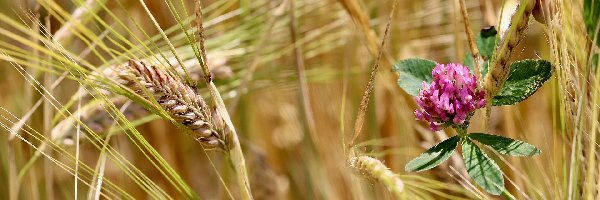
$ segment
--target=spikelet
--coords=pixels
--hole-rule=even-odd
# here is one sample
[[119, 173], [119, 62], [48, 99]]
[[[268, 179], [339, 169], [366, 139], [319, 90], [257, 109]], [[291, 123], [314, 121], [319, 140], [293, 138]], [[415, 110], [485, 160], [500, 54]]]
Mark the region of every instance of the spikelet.
[[[61, 144], [70, 144], [75, 135], [75, 118], [80, 117], [81, 122], [87, 125], [94, 133], [101, 133], [106, 131], [111, 128], [114, 123], [114, 118], [106, 111], [104, 103], [95, 103], [91, 102], [78, 110], [79, 115], [73, 115], [59, 122], [52, 130], [52, 138], [57, 140]], [[224, 80], [233, 77], [233, 71], [230, 66], [226, 65], [227, 61], [224, 57], [214, 56], [210, 54], [208, 55], [211, 59], [210, 66], [210, 72], [216, 80]], [[150, 114], [139, 104], [133, 103], [128, 106], [122, 112], [128, 120], [132, 121], [142, 119]], [[103, 77], [114, 78], [123, 75], [123, 70], [129, 70], [122, 67], [128, 63], [105, 67], [100, 71], [96, 71], [92, 72], [92, 77]], [[186, 67], [191, 79], [199, 82], [204, 75], [195, 57], [195, 58], [184, 61], [183, 65]], [[119, 108], [129, 101], [125, 96], [115, 96], [115, 94], [105, 89], [98, 89], [102, 94], [110, 97], [110, 101]], [[174, 58], [167, 61], [176, 68], [178, 74], [183, 75], [184, 73], [178, 62]], [[81, 92], [75, 95], [82, 97], [82, 99], [91, 100], [89, 93]], [[141, 61], [150, 59], [142, 59]]]
[[522, 2], [517, 6], [516, 11], [511, 18], [510, 26], [514, 26], [516, 23], [516, 27], [510, 27], [503, 35], [502, 40], [496, 51], [496, 56], [493, 63], [490, 67], [490, 70], [485, 77], [484, 87], [486, 95], [486, 100], [491, 103], [491, 98], [495, 96], [508, 77], [510, 66], [508, 63], [512, 53], [521, 40], [524, 32], [528, 26], [528, 22], [536, 3], [536, 0], [530, 0], [525, 3]]
[[[94, 133], [102, 133], [107, 131], [115, 125], [115, 121], [109, 111], [105, 109], [107, 102], [92, 102], [79, 108], [75, 113], [59, 122], [55, 125], [51, 131], [51, 138], [59, 144], [70, 145], [74, 143], [74, 139], [77, 131], [76, 126], [78, 117], [82, 124], [84, 124]], [[148, 111], [138, 104], [128, 104], [127, 108], [121, 111], [127, 120], [132, 121], [143, 117], [149, 115]], [[118, 96], [116, 97], [110, 98], [110, 102], [119, 108], [124, 106], [129, 100], [123, 96]], [[84, 137], [91, 133], [86, 129], [81, 129]], [[82, 137], [79, 142], [85, 141]]]
[[404, 197], [403, 192], [404, 188], [404, 184], [397, 174], [393, 173], [387, 166], [377, 159], [367, 156], [358, 156], [350, 158], [349, 163], [350, 168], [357, 173], [366, 177], [370, 179], [376, 180], [385, 186], [392, 193], [399, 199], [401, 199]]
[[146, 93], [151, 93], [156, 101], [165, 109], [176, 122], [181, 124], [193, 131], [193, 137], [202, 143], [207, 148], [211, 148], [227, 149], [227, 142], [225, 140], [227, 132], [223, 120], [217, 112], [210, 109], [202, 97], [191, 87], [185, 84], [166, 70], [160, 69], [155, 66], [151, 66], [139, 61], [129, 60], [129, 68], [120, 72], [119, 77], [124, 85], [130, 88], [138, 94], [143, 96], [148, 99]]

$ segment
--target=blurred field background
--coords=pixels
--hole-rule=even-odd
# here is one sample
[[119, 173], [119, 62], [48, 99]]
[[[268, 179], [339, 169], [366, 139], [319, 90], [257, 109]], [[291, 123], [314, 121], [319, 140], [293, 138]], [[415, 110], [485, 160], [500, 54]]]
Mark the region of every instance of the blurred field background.
[[[174, 54], [158, 30], [163, 30], [181, 59], [185, 61], [200, 91], [206, 92], [199, 66], [182, 28], [194, 32], [194, 1], [64, 0], [15, 1], [3, 0], [0, 5], [0, 123], [0, 199], [185, 199], [195, 196], [205, 199], [239, 199], [240, 195], [234, 172], [221, 152], [206, 150], [167, 120], [151, 114], [138, 105], [121, 100], [112, 101], [77, 95], [79, 91], [94, 92], [94, 78], [82, 75], [125, 64], [128, 59], [147, 59], [156, 64], [176, 63]], [[248, 167], [251, 187], [255, 199], [396, 199], [384, 186], [350, 170], [347, 160], [349, 155], [342, 146], [351, 139], [356, 114], [394, 2], [390, 0], [238, 0], [202, 0], [208, 61], [239, 135]], [[546, 25], [530, 18], [530, 26], [512, 59], [539, 58], [553, 62], [553, 77], [533, 96], [516, 106], [493, 108], [489, 130], [483, 130], [480, 112], [475, 115], [470, 131], [494, 133], [526, 141], [541, 149], [542, 155], [531, 158], [504, 158], [489, 152], [499, 163], [505, 175], [507, 188], [518, 199], [596, 199], [600, 186], [597, 148], [599, 91], [598, 70], [591, 68], [589, 52], [596, 51], [587, 35], [583, 17], [583, 1], [550, 1]], [[402, 58], [423, 57], [442, 63], [463, 61], [469, 49], [457, 1], [437, 0], [399, 0], [394, 14], [363, 131], [357, 141], [359, 151], [383, 161], [403, 182], [406, 199], [497, 199], [476, 187], [467, 176], [460, 156], [456, 151], [449, 161], [427, 172], [405, 174], [404, 165], [426, 149], [454, 134], [449, 131], [432, 132], [427, 125], [414, 120], [415, 101], [396, 85], [397, 74], [391, 71], [391, 65]], [[517, 2], [513, 0], [466, 0], [473, 32], [493, 25], [504, 31]], [[124, 125], [113, 120], [120, 108], [142, 137], [123, 132]], [[101, 106], [111, 101], [117, 110]], [[23, 118], [26, 125], [11, 130]], [[76, 64], [90, 71], [77, 73]], [[84, 124], [92, 130], [76, 131]], [[82, 123], [70, 121], [80, 115]]]

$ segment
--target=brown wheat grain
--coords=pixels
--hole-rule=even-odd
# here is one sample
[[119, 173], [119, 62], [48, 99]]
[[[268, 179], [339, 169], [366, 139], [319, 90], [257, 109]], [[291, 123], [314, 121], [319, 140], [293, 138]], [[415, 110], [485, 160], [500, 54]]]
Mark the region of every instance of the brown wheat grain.
[[211, 148], [227, 149], [227, 144], [226, 137], [227, 131], [224, 125], [223, 119], [216, 112], [212, 112], [202, 97], [191, 87], [185, 84], [167, 71], [138, 61], [130, 60], [128, 69], [122, 71], [119, 76], [124, 81], [123, 84], [133, 90], [138, 94], [150, 99], [147, 94], [151, 94], [161, 107], [165, 109], [175, 121], [187, 127], [193, 131], [193, 136], [206, 147]]
[[[502, 40], [498, 46], [495, 53], [496, 54], [493, 63], [490, 67], [490, 71], [485, 75], [484, 88], [486, 92], [486, 99], [490, 102], [491, 98], [496, 94], [504, 83], [509, 73], [510, 68], [508, 64], [511, 54], [522, 39], [523, 34], [528, 26], [528, 22], [536, 3], [536, 0], [530, 0], [524, 3], [522, 1], [517, 7], [516, 11], [511, 18], [510, 26], [515, 26], [513, 32], [513, 27], [510, 27], [503, 35]], [[523, 9], [522, 14], [518, 11]]]

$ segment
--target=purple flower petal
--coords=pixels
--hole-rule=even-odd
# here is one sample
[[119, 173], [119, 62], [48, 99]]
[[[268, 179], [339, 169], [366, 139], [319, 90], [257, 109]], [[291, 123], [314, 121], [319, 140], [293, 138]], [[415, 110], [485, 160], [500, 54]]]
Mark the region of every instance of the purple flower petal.
[[435, 131], [440, 130], [440, 124], [449, 123], [460, 125], [464, 124], [468, 116], [476, 109], [485, 107], [486, 102], [484, 98], [485, 96], [484, 92], [477, 89], [477, 81], [475, 76], [471, 74], [468, 68], [459, 64], [438, 64], [432, 71], [433, 81], [429, 84], [425, 82], [422, 83], [423, 88], [415, 99], [416, 102], [419, 107], [415, 112], [416, 119], [429, 122], [431, 129]]

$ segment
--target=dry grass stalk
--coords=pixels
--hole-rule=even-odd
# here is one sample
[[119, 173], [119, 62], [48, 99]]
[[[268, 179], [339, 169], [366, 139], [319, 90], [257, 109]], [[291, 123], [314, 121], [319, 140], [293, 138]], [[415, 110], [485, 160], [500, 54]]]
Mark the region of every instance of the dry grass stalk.
[[[521, 1], [517, 7], [517, 11], [512, 15], [509, 29], [502, 35], [502, 40], [496, 50], [494, 62], [490, 67], [489, 72], [485, 77], [484, 88], [489, 100], [496, 94], [504, 83], [509, 73], [509, 67], [508, 62], [511, 56], [511, 54], [522, 39], [523, 34], [528, 25], [528, 19], [532, 14], [536, 1], [532, 0], [527, 1]], [[516, 27], [512, 26], [516, 25]]]
[[[374, 158], [366, 156], [354, 156], [354, 152], [352, 152], [348, 161], [350, 168], [361, 174], [379, 181], [384, 185], [398, 198], [402, 198], [403, 182], [380, 161]], [[364, 123], [365, 115], [368, 108], [369, 99], [374, 88], [375, 80], [376, 75], [380, 66], [380, 61], [383, 55], [385, 42], [389, 32], [392, 18], [398, 2], [399, 1], [395, 0], [391, 9], [379, 48], [375, 63], [371, 71], [368, 83], [362, 97], [354, 126], [354, 133], [350, 142], [345, 148], [349, 147], [351, 148], [362, 130]], [[354, 1], [346, 1], [349, 2], [356, 2]]]
[[[474, 35], [472, 29], [471, 31], [470, 21], [468, 15], [467, 9], [465, 5], [465, 0], [461, 0], [459, 1], [460, 3], [461, 13], [463, 17], [463, 21], [466, 33], [467, 33], [469, 46], [472, 52], [472, 56], [475, 64], [475, 73], [477, 80], [481, 80], [481, 73], [480, 68], [481, 66], [479, 56], [479, 51], [476, 44]], [[480, 84], [476, 87], [480, 88]]]
[[[486, 96], [486, 101], [491, 102], [492, 99], [497, 93], [504, 83], [508, 76], [510, 69], [508, 62], [511, 56], [511, 54], [522, 39], [524, 32], [528, 26], [529, 17], [531, 16], [536, 3], [536, 0], [522, 0], [518, 5], [515, 12], [511, 18], [510, 25], [508, 29], [503, 35], [501, 39], [502, 40], [495, 51], [495, 58], [489, 68], [489, 72], [485, 75], [483, 86]], [[486, 113], [488, 120], [491, 109], [490, 103], [488, 103], [486, 107]]]
[[393, 173], [387, 166], [377, 159], [367, 156], [358, 156], [356, 157], [352, 157], [349, 161], [349, 165], [351, 169], [360, 174], [370, 179], [376, 180], [382, 184], [399, 199], [403, 198], [404, 184], [397, 174]]
[[236, 172], [242, 198], [246, 200], [251, 200], [253, 199], [245, 160], [237, 133], [232, 121], [226, 108], [223, 99], [220, 94], [211, 77], [212, 76], [209, 70], [206, 53], [206, 49], [204, 45], [202, 7], [199, 0], [195, 0], [196, 16], [196, 22], [198, 30], [198, 34], [197, 34], [202, 55], [203, 61], [201, 61], [203, 70], [205, 73], [205, 82], [207, 87], [216, 106], [215, 112], [219, 119], [218, 121], [224, 125], [221, 126], [226, 128], [230, 134], [226, 135], [226, 139], [230, 142], [231, 146], [228, 146], [228, 157]]
[[200, 52], [202, 56], [202, 61], [201, 63], [204, 74], [204, 79], [208, 82], [212, 81], [212, 76], [209, 70], [208, 63], [207, 64], [208, 59], [207, 58], [206, 49], [204, 44], [205, 42], [203, 22], [203, 16], [201, 7], [199, 3], [200, 2], [196, 2], [196, 7], [195, 12], [196, 20], [195, 20], [198, 31], [197, 32], [200, 45]]
[[[176, 121], [187, 127], [193, 131], [195, 139], [199, 141], [206, 147], [211, 148], [227, 149], [228, 144], [226, 139], [228, 132], [221, 117], [216, 112], [212, 112], [202, 97], [192, 88], [176, 78], [170, 73], [154, 66], [149, 66], [142, 62], [130, 60], [129, 65], [129, 70], [125, 70], [119, 77], [125, 81], [124, 85], [131, 88], [137, 93], [149, 99], [155, 99], [170, 115]], [[148, 97], [147, 93], [153, 94], [152, 98]]]
[[379, 48], [379, 49], [375, 63], [371, 71], [369, 80], [366, 87], [361, 100], [359, 108], [354, 126], [354, 133], [349, 145], [350, 148], [352, 146], [362, 130], [364, 123], [365, 116], [367, 112], [369, 100], [370, 100], [370, 96], [374, 88], [375, 80], [376, 75], [380, 66], [380, 61], [383, 55], [385, 42], [390, 29], [391, 21], [398, 2], [399, 1], [395, 0], [389, 15], [388, 19]]
[[318, 143], [317, 138], [319, 138], [315, 120], [314, 117], [314, 113], [312, 109], [310, 98], [311, 96], [308, 87], [308, 82], [306, 76], [306, 68], [304, 62], [304, 56], [302, 46], [298, 41], [299, 35], [299, 28], [296, 17], [295, 12], [295, 5], [294, 1], [289, 1], [289, 12], [290, 21], [289, 25], [291, 40], [294, 48], [293, 52], [294, 52], [296, 70], [298, 77], [298, 81], [300, 105], [302, 108], [304, 120], [305, 125], [312, 141], [320, 154], [326, 153], [326, 150]]
[[373, 31], [369, 22], [369, 17], [362, 7], [359, 1], [355, 0], [337, 0], [344, 8], [352, 18], [358, 26], [360, 26], [362, 33], [365, 34], [365, 38], [367, 41], [367, 48], [374, 56], [377, 51], [377, 37], [374, 31]]

